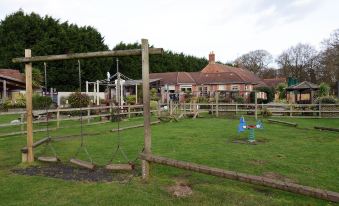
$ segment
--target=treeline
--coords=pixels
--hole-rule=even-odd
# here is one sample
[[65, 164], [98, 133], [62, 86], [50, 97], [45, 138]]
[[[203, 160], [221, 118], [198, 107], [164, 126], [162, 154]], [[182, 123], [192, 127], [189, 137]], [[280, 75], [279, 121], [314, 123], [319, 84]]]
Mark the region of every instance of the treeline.
[[[300, 81], [308, 81], [319, 84], [323, 82], [329, 84], [332, 88], [336, 89], [336, 84], [339, 79], [339, 29], [333, 32], [328, 38], [323, 40], [321, 44], [322, 48], [320, 51], [317, 51], [314, 46], [300, 43], [287, 49], [281, 53], [275, 60], [270, 53], [264, 50], [256, 50], [242, 55], [234, 61], [234, 65], [242, 67], [250, 70], [263, 78], [288, 77], [292, 77], [297, 79]], [[269, 66], [275, 62], [279, 69], [272, 68]]]
[[[104, 42], [104, 37], [94, 28], [90, 26], [85, 26], [81, 27], [67, 22], [62, 22], [49, 16], [42, 17], [34, 13], [26, 14], [21, 10], [6, 17], [0, 24], [0, 68], [6, 68], [19, 69], [23, 73], [23, 64], [12, 64], [11, 58], [24, 56], [24, 48], [31, 48], [33, 56], [41, 55], [64, 54], [95, 51], [105, 51], [110, 49]], [[47, 63], [47, 77], [48, 87], [56, 88], [59, 91], [74, 91], [79, 89], [78, 72], [78, 65], [76, 60], [71, 61], [51, 62]], [[198, 71], [207, 64], [207, 60], [203, 58], [198, 58], [191, 56], [184, 55], [183, 53], [178, 54], [166, 50], [163, 56], [150, 56], [150, 66], [151, 72], [183, 71], [188, 69], [191, 71]], [[105, 79], [107, 71], [114, 75], [116, 71], [116, 63], [115, 59], [109, 58], [98, 58], [100, 59], [81, 60], [82, 80], [92, 81]], [[141, 78], [141, 61], [140, 57], [121, 57], [119, 63], [120, 71], [130, 78], [137, 79]], [[128, 44], [121, 42], [113, 48], [115, 50], [140, 48], [140, 43], [134, 43]], [[43, 63], [34, 63], [33, 66], [43, 72]]]

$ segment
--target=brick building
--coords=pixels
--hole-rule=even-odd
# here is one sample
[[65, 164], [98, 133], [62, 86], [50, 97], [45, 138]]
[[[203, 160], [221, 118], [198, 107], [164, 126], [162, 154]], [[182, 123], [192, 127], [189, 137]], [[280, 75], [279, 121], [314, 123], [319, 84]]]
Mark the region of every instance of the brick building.
[[221, 64], [215, 62], [215, 55], [213, 52], [209, 54], [209, 63], [199, 72], [177, 72], [155, 73], [150, 74], [151, 79], [160, 79], [160, 86], [159, 90], [163, 101], [166, 101], [167, 97], [174, 94], [179, 97], [179, 101], [181, 102], [185, 93], [191, 93], [195, 96], [202, 96], [209, 97], [214, 96], [215, 92], [219, 92], [220, 94], [226, 102], [232, 102], [236, 96], [240, 96], [244, 97], [245, 101], [249, 101], [250, 94], [255, 86], [266, 86], [266, 84], [258, 77], [248, 70]]

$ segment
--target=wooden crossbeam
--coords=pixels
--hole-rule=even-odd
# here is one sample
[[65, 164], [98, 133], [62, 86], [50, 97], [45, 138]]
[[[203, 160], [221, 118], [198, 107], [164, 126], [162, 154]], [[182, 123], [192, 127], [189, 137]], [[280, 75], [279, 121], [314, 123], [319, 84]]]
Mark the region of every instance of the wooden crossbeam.
[[[128, 50], [106, 51], [101, 51], [95, 52], [81, 53], [65, 54], [57, 55], [39, 56], [29, 57], [25, 57], [13, 58], [12, 61], [14, 63], [20, 63], [39, 62], [58, 61], [63, 60], [86, 59], [90, 58], [109, 57], [130, 56], [139, 56], [143, 53], [141, 49], [130, 49], [132, 50]], [[161, 48], [148, 48], [149, 54], [163, 54], [163, 49]]]
[[260, 185], [282, 190], [295, 193], [304, 195], [335, 202], [339, 202], [339, 193], [325, 190], [296, 184], [259, 176], [252, 175], [230, 171], [225, 170], [217, 168], [210, 167], [205, 165], [201, 165], [193, 163], [181, 161], [176, 160], [144, 153], [140, 153], [139, 158], [146, 161], [160, 164], [170, 166], [177, 168], [184, 169], [197, 172], [224, 178], [235, 180], [252, 184]]

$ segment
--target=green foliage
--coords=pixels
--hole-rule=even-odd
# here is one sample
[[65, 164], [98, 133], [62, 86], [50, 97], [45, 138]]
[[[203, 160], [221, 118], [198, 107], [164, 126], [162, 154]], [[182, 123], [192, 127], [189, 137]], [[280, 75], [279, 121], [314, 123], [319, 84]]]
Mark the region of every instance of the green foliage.
[[192, 93], [188, 92], [187, 91], [184, 95], [184, 98], [186, 103], [190, 103], [191, 102], [193, 97]]
[[279, 83], [277, 86], [276, 90], [278, 91], [279, 95], [279, 99], [281, 100], [286, 98], [286, 92], [287, 84], [285, 83]]
[[331, 96], [324, 96], [322, 97], [318, 97], [316, 101], [314, 101], [318, 104], [320, 103], [323, 104], [336, 104], [338, 101], [335, 97]]
[[[158, 72], [165, 72], [184, 71], [191, 72], [196, 71], [200, 71], [203, 67], [207, 65], [208, 63], [207, 59], [203, 58], [199, 58], [181, 53], [175, 53], [171, 51], [166, 50], [163, 55], [151, 55], [150, 58], [151, 72], [155, 73]], [[140, 70], [141, 66], [141, 56], [127, 56], [125, 57], [119, 57], [119, 69], [124, 72], [124, 74], [131, 78], [136, 79], [141, 79], [141, 74]], [[127, 43], [121, 42], [112, 49], [115, 50], [138, 49], [142, 46], [138, 43]], [[116, 71], [116, 66], [114, 65], [110, 72], [115, 73]]]
[[329, 85], [323, 82], [323, 84], [322, 82], [319, 86], [319, 96], [322, 97], [327, 96], [329, 95], [330, 87]]
[[241, 96], [236, 96], [234, 99], [236, 103], [243, 104], [245, 103], [245, 101], [243, 97]]
[[126, 96], [126, 100], [127, 104], [132, 105], [134, 105], [136, 100], [136, 96], [134, 95], [128, 95], [130, 96]]
[[32, 99], [33, 109], [43, 109], [50, 108], [50, 106], [51, 106], [53, 102], [50, 96], [43, 96], [35, 94], [36, 95], [33, 95]]
[[158, 101], [160, 98], [159, 99], [157, 89], [153, 88], [150, 90], [150, 99], [154, 101]]
[[272, 112], [267, 108], [263, 108], [262, 111], [262, 113], [261, 113], [263, 117], [268, 117], [272, 116]]
[[150, 101], [150, 109], [153, 110], [157, 110], [158, 104], [158, 102], [156, 101], [152, 101], [154, 100]]
[[90, 99], [88, 95], [80, 93], [81, 92], [76, 92], [74, 93], [73, 93], [69, 96], [68, 101], [70, 105], [72, 108], [87, 107], [89, 105], [90, 101]]
[[[274, 100], [275, 90], [275, 89], [271, 87], [267, 87], [263, 86], [264, 87], [258, 87], [254, 89], [258, 92], [265, 92], [267, 96], [267, 99], [259, 99], [256, 101], [260, 104], [263, 103], [265, 104], [273, 101]], [[253, 91], [250, 95], [251, 102], [254, 102], [254, 93]]]
[[197, 99], [197, 103], [208, 103], [208, 98], [207, 98], [203, 96], [199, 96]]
[[[0, 22], [0, 68], [19, 68], [23, 72], [23, 64], [15, 64], [10, 60], [15, 57], [22, 57], [24, 49], [28, 48], [32, 49], [32, 55], [45, 55], [70, 53], [108, 50], [108, 46], [104, 44], [104, 38], [95, 28], [88, 26], [81, 27], [67, 22], [62, 22], [49, 16], [42, 17], [35, 13], [26, 14], [21, 10], [9, 15], [5, 19]], [[47, 73], [48, 83], [50, 87], [56, 88], [60, 91], [73, 91], [79, 88], [78, 77], [77, 62], [75, 61], [67, 61], [51, 62], [47, 64]], [[113, 63], [111, 59], [95, 59], [93, 60], [81, 61], [82, 79], [92, 81], [105, 78], [106, 73]], [[43, 71], [43, 63], [36, 63], [35, 66], [41, 71]], [[34, 80], [35, 71], [33, 71], [33, 78]], [[35, 81], [39, 84], [43, 81]]]
[[14, 100], [7, 99], [2, 106], [4, 110], [5, 109], [9, 109], [20, 108], [25, 108], [26, 106], [26, 99], [24, 95], [22, 94], [20, 94], [17, 99], [13, 101]]

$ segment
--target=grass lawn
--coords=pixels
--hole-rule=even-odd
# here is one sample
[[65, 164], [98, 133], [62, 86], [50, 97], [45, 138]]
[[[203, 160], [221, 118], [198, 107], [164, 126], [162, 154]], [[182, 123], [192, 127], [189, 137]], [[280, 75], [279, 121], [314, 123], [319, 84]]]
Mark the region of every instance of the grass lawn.
[[[235, 119], [205, 117], [193, 120], [187, 119], [171, 123], [164, 123], [152, 126], [152, 150], [154, 154], [185, 161], [189, 161], [214, 167], [257, 175], [268, 173], [278, 174], [292, 180], [296, 183], [339, 192], [339, 133], [335, 132], [314, 130], [312, 126], [338, 127], [339, 119], [281, 119], [285, 121], [298, 122], [298, 128], [264, 122], [264, 129], [255, 131], [256, 139], [265, 142], [257, 145], [235, 144], [233, 140], [247, 137], [248, 133], [237, 134], [236, 128], [239, 120]], [[152, 165], [151, 170], [152, 178], [148, 184], [142, 183], [140, 176], [133, 178], [131, 182], [124, 184], [115, 182], [105, 183], [94, 183], [71, 181], [39, 176], [25, 176], [12, 173], [10, 169], [27, 166], [20, 163], [21, 157], [19, 150], [26, 142], [25, 135], [8, 137], [0, 138], [0, 205], [252, 205], [337, 205], [333, 203], [268, 188], [205, 175], [159, 165]], [[102, 132], [102, 135], [86, 136], [85, 141], [88, 150], [97, 165], [103, 165], [109, 161], [118, 141], [117, 133], [110, 133], [109, 129], [116, 128], [116, 122], [84, 127], [84, 133]], [[141, 150], [143, 143], [143, 127], [120, 132], [121, 144], [129, 159], [134, 159]], [[53, 145], [62, 161], [67, 164], [69, 159], [79, 147], [80, 139], [72, 139], [54, 142]], [[173, 185], [179, 179], [188, 182], [194, 192], [191, 196], [183, 198], [175, 198], [169, 194], [168, 187]], [[79, 121], [69, 121], [62, 124], [75, 127], [51, 131], [52, 136], [59, 136], [75, 134], [79, 133]], [[121, 122], [121, 126], [133, 125], [142, 123], [143, 118], [135, 118]], [[35, 133], [35, 140], [44, 137], [45, 133]], [[42, 148], [37, 148], [36, 155], [42, 154]], [[116, 161], [123, 159], [120, 155]], [[247, 119], [251, 123], [255, 122], [251, 119]], [[79, 155], [85, 159], [84, 154]]]

